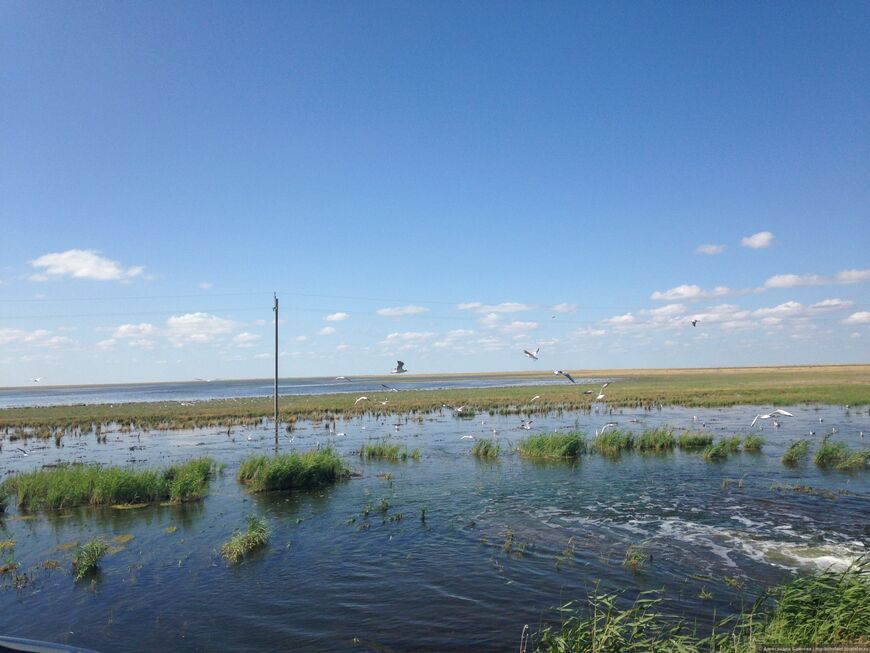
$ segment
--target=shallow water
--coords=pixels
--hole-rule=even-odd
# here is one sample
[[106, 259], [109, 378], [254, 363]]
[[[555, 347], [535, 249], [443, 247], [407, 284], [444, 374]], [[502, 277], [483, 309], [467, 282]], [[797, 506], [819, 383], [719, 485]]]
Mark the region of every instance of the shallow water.
[[[64, 447], [29, 441], [27, 458], [6, 442], [0, 455], [2, 474], [65, 461], [155, 465], [206, 454], [227, 465], [204, 501], [180, 506], [153, 506], [135, 510], [83, 509], [25, 519], [11, 508], [0, 537], [18, 542], [11, 556], [34, 575], [27, 587], [0, 591], [0, 629], [4, 634], [71, 643], [100, 650], [203, 650], [422, 651], [507, 650], [516, 647], [523, 625], [556, 621], [555, 606], [594, 591], [625, 591], [627, 601], [642, 590], [665, 588], [668, 609], [708, 629], [714, 611], [721, 616], [749, 605], [763, 590], [800, 572], [847, 564], [870, 547], [870, 473], [824, 472], [810, 462], [790, 470], [778, 460], [791, 439], [838, 429], [835, 437], [855, 447], [868, 445], [858, 432], [870, 432], [868, 410], [799, 406], [777, 429], [765, 423], [766, 446], [761, 454], [735, 454], [722, 464], [706, 464], [699, 454], [677, 452], [661, 455], [628, 454], [615, 459], [589, 454], [575, 464], [530, 462], [505, 451], [525, 435], [516, 416], [458, 419], [447, 411], [417, 418], [356, 418], [337, 422], [332, 436], [324, 423], [302, 422], [292, 434], [281, 432], [281, 450], [333, 445], [361, 476], [320, 491], [250, 495], [233, 480], [239, 462], [250, 453], [275, 450], [271, 426], [187, 432], [109, 433], [107, 444], [96, 444], [94, 435], [64, 438]], [[706, 430], [716, 436], [748, 433], [754, 407], [720, 409], [674, 409], [555, 414], [535, 417], [533, 433], [575, 427], [591, 434], [609, 420], [635, 430], [658, 425]], [[267, 548], [236, 568], [226, 567], [216, 550], [250, 512], [265, 517], [273, 534]], [[109, 540], [125, 533], [134, 537], [102, 561], [99, 577], [76, 585], [69, 574], [69, 543], [99, 535]], [[402, 463], [362, 463], [354, 453], [369, 437], [389, 436], [421, 451], [421, 460]], [[467, 455], [473, 442], [461, 436], [490, 437], [494, 428], [504, 447], [498, 462], [480, 462]], [[625, 549], [640, 544], [653, 559], [637, 575], [622, 566]], [[849, 492], [835, 498], [770, 489], [774, 482]], [[384, 497], [401, 520], [383, 522], [376, 508]], [[37, 569], [46, 560], [61, 561], [62, 570]], [[514, 554], [502, 550], [509, 531], [513, 534]], [[698, 598], [702, 587], [714, 594], [710, 601]], [[361, 514], [367, 503], [376, 506], [367, 520]]]

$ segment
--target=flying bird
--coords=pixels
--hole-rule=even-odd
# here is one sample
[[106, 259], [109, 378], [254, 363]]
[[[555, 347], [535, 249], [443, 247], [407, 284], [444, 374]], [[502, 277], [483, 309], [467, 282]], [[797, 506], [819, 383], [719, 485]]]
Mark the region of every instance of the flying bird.
[[354, 405], [355, 405], [361, 401], [366, 400], [368, 400], [368, 397], [364, 396], [361, 396], [355, 400]]
[[599, 393], [596, 398], [596, 401], [599, 401], [604, 399], [605, 397], [604, 393]]
[[531, 400], [532, 403], [538, 399], [540, 399], [540, 395], [535, 395]]
[[381, 387], [385, 388], [387, 391], [392, 392], [398, 392], [398, 390], [385, 384], [381, 384]]
[[407, 371], [404, 367], [404, 362], [400, 361], [397, 361], [397, 364], [395, 369], [390, 372], [392, 374], [399, 374], [407, 372]]
[[335, 377], [335, 380], [346, 381], [350, 382], [351, 380], [351, 379], [345, 376], [339, 376]]
[[19, 447], [16, 447], [14, 448], [21, 452], [24, 456], [28, 456], [28, 452], [24, 449]]
[[699, 321], [700, 320], [695, 319], [691, 320], [692, 327], [696, 327], [696, 326]]
[[29, 380], [33, 383], [39, 383], [45, 378], [43, 377], [35, 377], [37, 378], [32, 378]]
[[466, 435], [461, 437], [462, 440], [473, 440], [475, 436], [471, 435]]
[[589, 395], [593, 394], [593, 391], [591, 390], [586, 390], [582, 393], [585, 395]]
[[530, 352], [530, 351], [523, 349], [523, 353], [531, 359], [536, 360], [538, 360], [538, 353], [540, 349], [540, 347], [536, 348], [534, 352]]
[[794, 417], [794, 415], [787, 411], [780, 409], [775, 409], [768, 414], [764, 414], [756, 415], [751, 424], [753, 427], [759, 419], [769, 419], [774, 417], [778, 415], [790, 417]]
[[523, 419], [519, 428], [526, 430], [531, 430], [531, 424], [533, 423], [531, 419], [527, 422]]
[[561, 375], [568, 379], [571, 383], [576, 383], [576, 382], [569, 373], [565, 372], [561, 370], [554, 370], [554, 375]]

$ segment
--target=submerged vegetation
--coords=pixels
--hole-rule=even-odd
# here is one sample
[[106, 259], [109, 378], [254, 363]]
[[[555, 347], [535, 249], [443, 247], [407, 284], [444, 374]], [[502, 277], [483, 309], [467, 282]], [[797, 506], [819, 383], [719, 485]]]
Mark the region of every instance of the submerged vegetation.
[[99, 538], [95, 538], [82, 545], [78, 546], [73, 555], [72, 563], [73, 575], [76, 582], [80, 581], [97, 570], [99, 561], [109, 550], [108, 544]]
[[52, 510], [84, 505], [103, 505], [149, 503], [159, 501], [181, 502], [201, 499], [207, 492], [213, 464], [211, 458], [199, 458], [161, 470], [141, 470], [93, 465], [64, 464], [57, 467], [13, 475], [5, 480], [0, 488], [0, 493], [16, 494], [18, 507], [27, 510]]
[[500, 444], [494, 439], [478, 439], [474, 444], [471, 451], [471, 455], [480, 458], [497, 458], [500, 451]]
[[236, 531], [221, 547], [221, 555], [231, 564], [236, 564], [256, 550], [265, 546], [269, 538], [269, 531], [264, 520], [253, 515], [247, 515], [247, 525], [246, 531]]
[[349, 476], [350, 472], [338, 455], [330, 448], [319, 450], [313, 450], [303, 453], [290, 453], [272, 456], [260, 455], [253, 455], [242, 461], [237, 474], [237, 480], [246, 485], [254, 492], [305, 489], [330, 484]]
[[552, 433], [533, 435], [521, 440], [517, 446], [518, 452], [523, 456], [530, 458], [575, 458], [586, 452], [586, 440], [582, 433], [576, 432]]
[[[870, 556], [865, 556], [843, 572], [827, 571], [815, 576], [800, 577], [784, 586], [771, 590], [747, 613], [721, 621], [712, 634], [705, 637], [698, 636], [692, 625], [663, 613], [665, 595], [659, 591], [642, 592], [630, 606], [623, 607], [620, 595], [594, 593], [582, 605], [575, 601], [561, 607], [562, 622], [559, 627], [545, 627], [536, 635], [538, 653], [600, 653], [624, 651], [666, 651], [692, 653], [753, 653], [762, 647], [823, 646], [866, 643], [870, 627]], [[708, 591], [705, 598], [713, 598]]]

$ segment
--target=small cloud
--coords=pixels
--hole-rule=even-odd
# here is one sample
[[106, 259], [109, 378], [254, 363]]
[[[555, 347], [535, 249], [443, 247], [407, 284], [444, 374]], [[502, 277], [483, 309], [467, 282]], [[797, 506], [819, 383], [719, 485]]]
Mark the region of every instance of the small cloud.
[[573, 313], [577, 311], [579, 305], [568, 303], [559, 303], [561, 304], [554, 305], [551, 309], [552, 312], [559, 314], [564, 314]]
[[482, 304], [478, 302], [467, 302], [458, 304], [457, 307], [460, 310], [472, 310], [479, 313], [504, 313], [521, 312], [530, 310], [534, 307], [526, 304], [515, 302], [505, 302], [498, 304]]
[[812, 305], [810, 308], [821, 311], [826, 310], [835, 310], [847, 308], [852, 306], [854, 302], [850, 300], [845, 300], [834, 298], [824, 300]]
[[870, 324], [870, 311], [860, 311], [854, 313], [842, 322], [845, 324]]
[[673, 304], [669, 304], [655, 309], [649, 309], [640, 311], [641, 315], [651, 316], [655, 318], [659, 318], [673, 316], [682, 314], [686, 312], [686, 306], [682, 304], [677, 303]]
[[155, 341], [145, 338], [139, 338], [128, 341], [128, 344], [130, 347], [142, 349], [153, 349], [155, 345]]
[[406, 342], [419, 342], [431, 339], [437, 334], [430, 332], [394, 332], [386, 335], [385, 343], [401, 341]]
[[424, 307], [413, 305], [406, 305], [406, 306], [382, 308], [375, 311], [379, 315], [389, 317], [397, 317], [411, 315], [421, 314], [429, 311], [430, 309]]
[[478, 323], [482, 326], [486, 328], [492, 328], [498, 325], [501, 319], [500, 315], [496, 313], [490, 313], [478, 319]]
[[336, 349], [341, 351], [349, 349], [351, 347], [349, 344], [343, 343], [336, 346]]
[[29, 262], [32, 266], [40, 271], [29, 278], [34, 281], [44, 281], [54, 278], [66, 277], [104, 281], [113, 280], [128, 280], [141, 275], [144, 270], [140, 265], [124, 269], [119, 262], [99, 256], [99, 252], [95, 250], [89, 250], [71, 249], [63, 252], [45, 254]]
[[269, 359], [273, 357], [273, 354], [269, 353], [258, 353], [253, 356], [254, 359]]
[[711, 290], [705, 290], [697, 285], [691, 284], [684, 284], [675, 287], [663, 292], [659, 291], [654, 291], [650, 297], [654, 300], [665, 301], [691, 301], [724, 296], [733, 293], [730, 289], [723, 286], [717, 287]]
[[300, 335], [295, 338], [295, 341], [300, 342], [304, 342], [308, 340], [308, 337], [304, 335]]
[[317, 332], [319, 336], [320, 335], [325, 336], [334, 334], [336, 331], [335, 327], [327, 326], [321, 329]]
[[774, 317], [791, 316], [799, 314], [803, 311], [803, 307], [799, 302], [789, 301], [774, 307], [758, 309], [752, 312], [752, 316], [760, 318], [767, 317]]
[[118, 339], [131, 338], [140, 338], [154, 335], [156, 332], [156, 327], [149, 323], [142, 323], [138, 324], [125, 324], [121, 325], [115, 329], [112, 338]]
[[211, 289], [213, 287], [213, 283], [205, 281], [198, 283], [198, 288], [205, 290]]
[[107, 350], [112, 348], [116, 344], [116, 340], [110, 338], [108, 339], [102, 340], [96, 343], [96, 347], [101, 350]]
[[635, 322], [636, 320], [635, 316], [630, 312], [619, 316], [616, 316], [603, 320], [606, 323], [617, 325], [631, 324]]
[[349, 314], [345, 312], [338, 312], [325, 316], [325, 321], [335, 322], [342, 321], [348, 318]]
[[203, 312], [197, 312], [173, 316], [167, 319], [166, 335], [172, 344], [179, 347], [189, 344], [200, 344], [212, 342], [235, 331], [240, 325], [234, 321]]
[[771, 277], [764, 282], [763, 288], [788, 288], [815, 285], [819, 285], [825, 282], [823, 278], [817, 275], [806, 275], [782, 274]]
[[701, 244], [695, 249], [696, 253], [701, 254], [710, 255], [714, 255], [722, 253], [725, 249], [725, 245], [709, 244]]
[[774, 235], [768, 231], [763, 231], [741, 239], [741, 245], [748, 248], [755, 249], [767, 248], [771, 245], [774, 239]]
[[43, 300], [47, 299], [47, 295], [43, 293], [37, 293], [33, 295], [33, 299], [36, 300]]
[[242, 332], [233, 337], [233, 342], [240, 348], [251, 348], [261, 339], [261, 335], [254, 334], [247, 332]]
[[842, 271], [836, 275], [837, 282], [845, 284], [858, 283], [870, 281], [870, 269], [852, 269]]
[[514, 333], [523, 333], [537, 329], [540, 325], [536, 322], [526, 321], [511, 321], [511, 322], [501, 327], [500, 331], [507, 334]]

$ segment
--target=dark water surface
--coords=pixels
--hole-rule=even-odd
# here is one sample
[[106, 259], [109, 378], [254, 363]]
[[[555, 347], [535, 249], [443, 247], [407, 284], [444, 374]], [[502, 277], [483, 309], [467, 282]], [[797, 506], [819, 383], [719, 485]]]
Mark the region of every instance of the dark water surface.
[[[335, 436], [322, 424], [302, 422], [292, 435], [281, 432], [282, 451], [333, 445], [361, 476], [320, 491], [250, 495], [233, 480], [240, 461], [250, 453], [274, 451], [270, 426], [187, 432], [110, 433], [106, 444], [96, 444], [94, 435], [64, 438], [64, 447], [29, 440], [27, 458], [6, 442], [0, 454], [0, 470], [4, 475], [66, 460], [155, 466], [206, 454], [227, 465], [203, 502], [128, 510], [88, 508], [31, 517], [9, 508], [0, 537], [16, 541], [14, 549], [0, 552], [33, 573], [30, 583], [16, 592], [8, 574], [0, 577], [0, 633], [70, 643], [100, 650], [254, 651], [259, 650], [350, 651], [419, 651], [516, 650], [523, 625], [556, 621], [555, 606], [594, 591], [624, 591], [628, 600], [641, 590], [665, 588], [668, 610], [708, 628], [714, 611], [721, 616], [748, 606], [766, 587], [790, 579], [794, 573], [846, 565], [870, 546], [870, 473], [824, 472], [810, 462], [790, 470], [778, 460], [790, 440], [837, 428], [835, 437], [855, 447], [869, 445], [858, 433], [870, 431], [868, 409], [797, 406], [779, 429], [765, 423], [762, 454], [737, 454], [720, 464], [707, 464], [700, 455], [678, 451], [663, 455], [628, 454], [616, 459], [589, 454], [575, 464], [529, 462], [508, 451], [527, 432], [519, 429], [519, 418], [482, 415], [460, 420], [448, 411], [409, 420], [358, 418], [337, 422]], [[591, 434], [610, 419], [635, 430], [658, 425], [703, 429], [717, 436], [748, 433], [755, 407], [720, 409], [675, 409], [553, 414], [535, 418], [534, 432], [577, 427]], [[273, 535], [267, 548], [236, 568], [227, 567], [216, 551], [251, 512], [266, 518]], [[100, 535], [108, 540], [123, 534], [133, 537], [103, 559], [99, 576], [91, 582], [72, 582], [69, 543]], [[421, 460], [402, 463], [363, 463], [353, 454], [367, 438], [388, 436], [421, 451]], [[468, 455], [473, 441], [462, 436], [489, 437], [494, 428], [504, 450], [497, 462], [479, 462]], [[640, 544], [653, 559], [637, 574], [621, 566], [627, 546]], [[834, 498], [770, 489], [774, 482], [848, 491]], [[395, 520], [382, 522], [376, 506], [386, 497]], [[516, 551], [509, 555], [502, 548], [510, 531]], [[46, 560], [60, 561], [62, 569], [41, 569]], [[702, 587], [714, 595], [709, 601], [698, 598]], [[375, 508], [367, 519], [361, 514], [368, 503]]]

